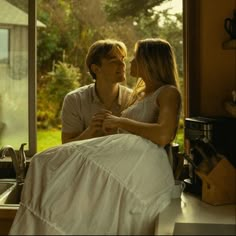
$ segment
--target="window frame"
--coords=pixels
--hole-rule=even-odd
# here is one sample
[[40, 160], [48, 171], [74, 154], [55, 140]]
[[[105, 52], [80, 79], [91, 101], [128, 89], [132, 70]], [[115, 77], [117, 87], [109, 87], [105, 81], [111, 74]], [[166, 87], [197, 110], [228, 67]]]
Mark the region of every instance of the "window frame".
[[36, 49], [37, 41], [37, 37], [36, 18], [37, 6], [36, 1], [38, 0], [28, 0], [28, 34], [28, 54], [29, 52], [28, 59], [28, 85], [29, 89], [28, 93], [28, 97], [29, 105], [28, 103], [29, 111], [28, 115], [29, 127], [28, 132], [29, 142], [28, 147], [29, 145], [29, 150], [26, 151], [26, 155], [29, 157], [33, 156], [36, 153], [37, 149], [36, 136], [37, 132], [36, 121], [36, 67], [37, 69], [36, 64], [37, 53]]
[[188, 1], [190, 0], [183, 0], [183, 35], [184, 43], [183, 48], [184, 52], [183, 56], [184, 62], [184, 105], [185, 103], [184, 110], [184, 117], [198, 116], [200, 109], [200, 102], [199, 104], [200, 96], [200, 5], [200, 1], [194, 0]]
[[[183, 42], [184, 80], [184, 117], [192, 116], [198, 113], [199, 109], [199, 102], [200, 90], [199, 77], [200, 79], [199, 70], [199, 57], [200, 59], [199, 50], [199, 37], [200, 33], [199, 22], [199, 16], [200, 2], [195, 0], [190, 1], [188, 0], [183, 0]], [[37, 42], [37, 38], [36, 34], [37, 30], [36, 25], [37, 0], [28, 0], [29, 4], [29, 72], [29, 141], [30, 139], [28, 156], [33, 156], [36, 152], [37, 147], [36, 138], [37, 130], [36, 121], [37, 117], [36, 116], [36, 67], [37, 50], [36, 48]], [[194, 97], [190, 97], [190, 94], [194, 94]]]
[[[28, 45], [28, 63], [27, 61], [28, 67], [28, 109], [28, 149], [24, 151], [27, 157], [31, 157], [35, 154], [37, 150], [36, 139], [37, 130], [36, 123], [37, 125], [36, 118], [36, 67], [36, 63], [37, 53], [36, 52], [37, 38], [36, 34], [37, 30], [36, 25], [37, 19], [36, 21], [37, 0], [27, 0], [28, 8]], [[9, 61], [8, 65], [6, 64], [0, 64], [0, 67], [11, 66], [11, 56], [10, 50], [9, 52]], [[4, 25], [0, 27], [9, 29], [9, 33], [11, 34], [12, 27], [10, 26]], [[11, 49], [11, 35], [9, 38], [9, 49]], [[15, 149], [15, 150], [18, 155], [18, 149]], [[8, 144], [11, 145], [11, 143]]]

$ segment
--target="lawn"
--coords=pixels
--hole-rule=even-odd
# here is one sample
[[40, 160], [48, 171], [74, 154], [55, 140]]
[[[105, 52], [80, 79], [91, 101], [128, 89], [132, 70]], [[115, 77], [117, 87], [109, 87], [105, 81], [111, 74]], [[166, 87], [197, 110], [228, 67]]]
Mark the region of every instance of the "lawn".
[[[56, 146], [60, 144], [61, 144], [61, 131], [56, 129], [48, 130], [41, 130], [39, 129], [37, 133], [37, 152], [43, 151], [44, 150], [50, 147]], [[179, 144], [179, 151], [182, 152], [183, 150], [183, 129], [179, 129], [175, 140], [174, 141], [174, 142]]]
[[174, 141], [174, 142], [179, 144], [179, 152], [184, 152], [184, 132], [183, 128], [180, 128], [178, 131], [178, 132]]
[[37, 152], [39, 152], [44, 150], [50, 147], [52, 147], [61, 144], [61, 130], [53, 129], [50, 130], [46, 130], [38, 129], [37, 134]]

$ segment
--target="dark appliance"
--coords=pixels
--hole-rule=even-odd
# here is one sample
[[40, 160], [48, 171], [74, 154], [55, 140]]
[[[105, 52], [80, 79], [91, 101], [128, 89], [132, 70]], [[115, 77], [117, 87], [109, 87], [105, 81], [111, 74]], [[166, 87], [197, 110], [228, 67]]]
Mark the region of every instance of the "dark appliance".
[[[194, 145], [197, 139], [206, 137], [205, 138], [211, 142], [215, 148], [217, 152], [225, 156], [235, 168], [236, 166], [236, 119], [229, 117], [203, 117], [199, 116], [195, 117], [185, 118], [185, 125], [184, 129], [185, 139], [189, 141], [189, 157], [197, 166], [201, 161], [201, 159], [198, 152], [194, 149]], [[189, 179], [185, 179], [186, 186], [185, 190], [197, 194], [201, 195], [201, 181], [199, 177], [195, 174], [194, 170], [194, 166], [189, 161]]]

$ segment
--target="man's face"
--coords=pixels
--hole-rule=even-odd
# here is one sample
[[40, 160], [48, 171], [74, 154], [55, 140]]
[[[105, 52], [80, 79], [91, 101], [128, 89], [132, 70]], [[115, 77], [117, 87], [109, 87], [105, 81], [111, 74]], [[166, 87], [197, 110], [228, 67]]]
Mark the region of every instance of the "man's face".
[[126, 66], [124, 60], [124, 56], [120, 53], [115, 51], [110, 53], [109, 54], [109, 55], [101, 60], [101, 66], [99, 66], [99, 69], [97, 75], [96, 73], [97, 80], [99, 79], [104, 81], [105, 82], [117, 83], [122, 82], [126, 79], [126, 74], [125, 76], [126, 70]]

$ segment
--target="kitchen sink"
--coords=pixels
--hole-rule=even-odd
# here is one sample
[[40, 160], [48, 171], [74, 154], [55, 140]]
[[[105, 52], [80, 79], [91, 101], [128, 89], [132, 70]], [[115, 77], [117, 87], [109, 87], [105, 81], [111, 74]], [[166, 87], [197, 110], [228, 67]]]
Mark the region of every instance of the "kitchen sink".
[[14, 184], [14, 183], [9, 182], [11, 183], [7, 182], [0, 182], [0, 197], [1, 195], [1, 194], [5, 192], [6, 190], [15, 185]]
[[19, 204], [21, 196], [22, 188], [23, 188], [23, 184], [17, 184], [15, 180], [2, 180], [1, 178], [0, 183], [0, 206], [6, 206]]

